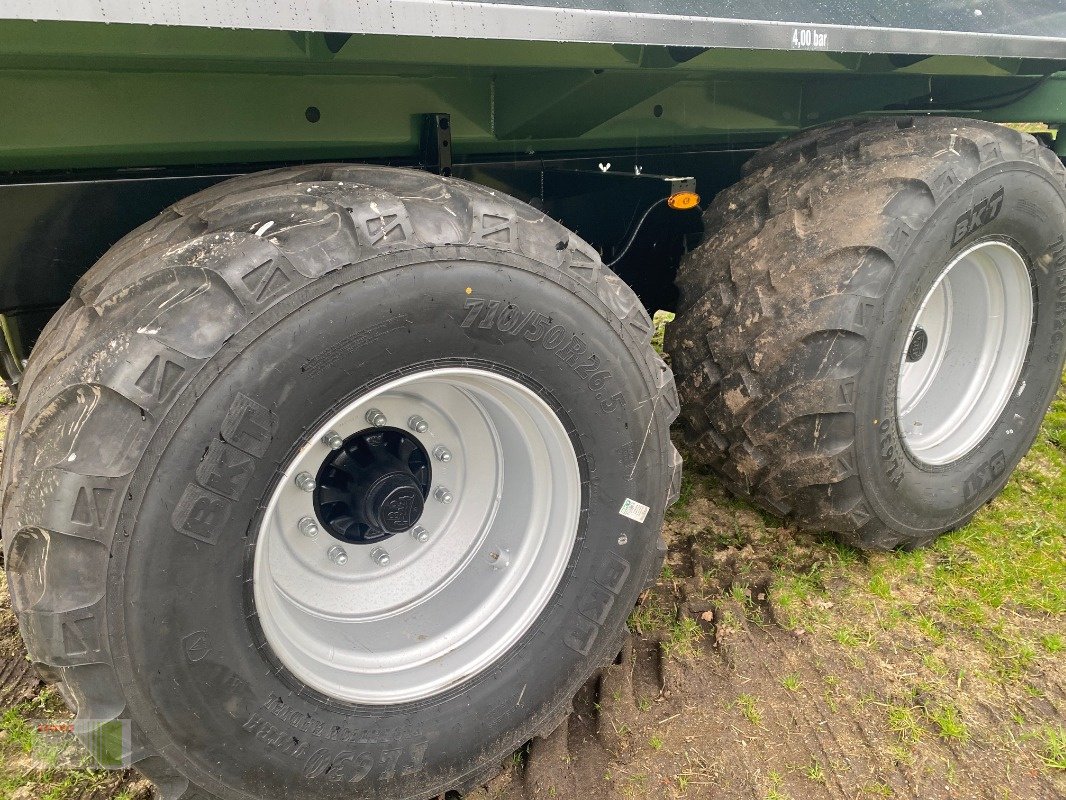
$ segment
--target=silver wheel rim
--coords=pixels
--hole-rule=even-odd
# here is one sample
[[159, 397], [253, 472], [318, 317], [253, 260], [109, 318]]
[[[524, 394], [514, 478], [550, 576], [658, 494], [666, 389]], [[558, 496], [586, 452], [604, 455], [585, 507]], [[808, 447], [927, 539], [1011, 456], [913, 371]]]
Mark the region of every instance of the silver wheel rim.
[[1034, 312], [1033, 292], [1025, 260], [1013, 247], [1001, 241], [985, 241], [966, 249], [949, 264], [925, 297], [912, 324], [902, 354], [897, 396], [897, 412], [902, 439], [910, 454], [921, 463], [936, 466], [951, 463], [966, 455], [988, 435], [1000, 418], [1016, 386], [1026, 358]]
[[[354, 401], [314, 433], [287, 467], [267, 507], [259, 531], [253, 569], [254, 602], [264, 637], [281, 663], [302, 682], [327, 696], [354, 703], [383, 704], [416, 701], [442, 692], [485, 670], [529, 631], [560, 583], [576, 539], [581, 503], [581, 480], [575, 451], [563, 424], [545, 401], [526, 386], [497, 373], [479, 369], [451, 368], [422, 371], [391, 382]], [[309, 537], [300, 522], [315, 515], [312, 494], [296, 484], [302, 473], [314, 475], [330, 453], [329, 433], [345, 438], [365, 430], [375, 410], [396, 427], [426, 427], [422, 432], [409, 431], [432, 456], [432, 483], [418, 527], [387, 539], [378, 546], [341, 542], [323, 530]], [[345, 552], [344, 564], [329, 554], [337, 546]], [[448, 450], [448, 461], [440, 460], [441, 448]]]

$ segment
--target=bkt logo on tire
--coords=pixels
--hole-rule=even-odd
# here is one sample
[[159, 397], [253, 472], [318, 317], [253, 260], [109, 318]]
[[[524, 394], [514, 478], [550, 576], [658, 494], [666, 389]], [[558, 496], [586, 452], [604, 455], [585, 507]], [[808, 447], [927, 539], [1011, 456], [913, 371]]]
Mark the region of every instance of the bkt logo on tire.
[[955, 246], [970, 234], [994, 220], [999, 214], [1002, 208], [1004, 197], [1004, 189], [1001, 187], [990, 196], [976, 203], [971, 209], [960, 216], [956, 222], [954, 235], [951, 246]]

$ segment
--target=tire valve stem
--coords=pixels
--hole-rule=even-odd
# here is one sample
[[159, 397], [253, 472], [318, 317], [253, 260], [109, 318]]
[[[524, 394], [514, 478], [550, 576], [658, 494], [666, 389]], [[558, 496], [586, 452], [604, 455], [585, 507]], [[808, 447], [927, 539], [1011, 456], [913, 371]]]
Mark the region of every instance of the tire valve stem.
[[382, 567], [388, 566], [392, 561], [388, 553], [384, 548], [376, 547], [371, 552], [371, 558], [376, 564]]
[[343, 439], [336, 431], [330, 430], [322, 437], [323, 443], [330, 447], [333, 450], [340, 450], [343, 445]]
[[314, 477], [309, 472], [299, 472], [295, 478], [295, 483], [297, 487], [306, 492], [311, 492], [315, 490], [316, 484]]
[[421, 526], [415, 526], [410, 533], [419, 543], [425, 543], [429, 541], [430, 536], [428, 530]]
[[410, 429], [418, 433], [426, 433], [429, 429], [429, 424], [423, 417], [416, 415], [409, 417], [408, 424]]
[[348, 556], [345, 550], [340, 545], [333, 545], [327, 552], [327, 557], [334, 563], [340, 566], [344, 566], [348, 561]]
[[436, 489], [434, 496], [438, 501], [444, 504], [450, 504], [453, 499], [452, 493], [445, 487], [441, 486]]
[[319, 532], [319, 527], [316, 521], [310, 517], [302, 517], [298, 523], [298, 530], [304, 535], [310, 538], [316, 537]]
[[505, 548], [500, 551], [493, 551], [489, 553], [488, 558], [493, 571], [498, 571], [502, 568], [506, 568], [510, 566], [509, 551]]
[[387, 418], [381, 411], [375, 408], [371, 408], [366, 413], [365, 418], [369, 424], [375, 427], [381, 427], [387, 424]]
[[433, 454], [435, 458], [444, 463], [450, 462], [452, 459], [452, 454], [444, 445], [439, 445], [433, 449]]

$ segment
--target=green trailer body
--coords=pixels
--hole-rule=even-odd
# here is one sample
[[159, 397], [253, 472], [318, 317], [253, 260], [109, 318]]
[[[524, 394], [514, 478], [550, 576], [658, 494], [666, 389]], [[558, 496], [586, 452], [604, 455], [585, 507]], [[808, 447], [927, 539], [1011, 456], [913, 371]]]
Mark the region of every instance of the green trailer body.
[[[0, 305], [8, 352], [7, 374], [25, 357], [40, 327], [77, 279], [110, 243], [168, 203], [223, 176], [295, 161], [349, 160], [424, 165], [424, 120], [428, 114], [448, 114], [450, 160], [461, 165], [500, 163], [529, 166], [562, 160], [577, 169], [609, 163], [618, 169], [698, 173], [703, 188], [712, 192], [734, 180], [741, 159], [661, 161], [663, 153], [745, 152], [798, 130], [845, 117], [916, 113], [1059, 125], [1066, 118], [1066, 47], [1051, 34], [1062, 19], [1053, 2], [1026, 16], [1008, 3], [999, 4], [1001, 34], [978, 31], [972, 13], [934, 16], [920, 22], [943, 27], [936, 34], [906, 29], [902, 10], [889, 27], [870, 27], [867, 18], [881, 18], [841, 4], [841, 25], [822, 25], [816, 14], [791, 25], [784, 10], [770, 6], [761, 20], [722, 19], [701, 28], [695, 9], [675, 24], [630, 21], [603, 29], [552, 17], [539, 27], [484, 16], [480, 25], [419, 12], [419, 5], [382, 4], [396, 12], [387, 24], [377, 17], [315, 16], [314, 5], [300, 21], [308, 30], [269, 29], [292, 23], [219, 9], [217, 24], [175, 25], [162, 4], [110, 15], [73, 6], [55, 11], [11, 5], [0, 22], [0, 185], [11, 210], [0, 222]], [[616, 248], [626, 234], [583, 219], [579, 232], [602, 247]], [[538, 195], [496, 175], [495, 184], [527, 200]], [[85, 219], [86, 226], [43, 225], [66, 215]], [[40, 237], [47, 237], [53, 251], [42, 264]], [[50, 281], [30, 280], [50, 263]]]
[[185, 164], [272, 162], [299, 159], [417, 157], [419, 114], [450, 112], [456, 157], [687, 146], [766, 139], [848, 115], [903, 112], [953, 114], [1004, 121], [1066, 122], [1066, 76], [1053, 75], [1066, 66], [1066, 53], [1059, 57], [868, 54], [722, 48], [680, 48], [649, 45], [444, 39], [366, 34], [338, 38], [328, 33], [204, 29], [113, 24], [0, 21], [0, 171], [136, 167]]

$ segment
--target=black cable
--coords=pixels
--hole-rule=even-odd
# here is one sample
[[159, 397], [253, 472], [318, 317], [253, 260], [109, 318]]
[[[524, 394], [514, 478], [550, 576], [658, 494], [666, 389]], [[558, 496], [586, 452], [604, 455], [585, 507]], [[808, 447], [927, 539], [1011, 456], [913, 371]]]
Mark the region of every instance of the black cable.
[[633, 230], [621, 253], [615, 259], [604, 265], [608, 268], [613, 269], [615, 265], [625, 257], [634, 243], [645, 221], [654, 209], [666, 202], [669, 198], [663, 197], [651, 204], [645, 211]]
[[[977, 110], [993, 110], [1004, 107], [1023, 99], [1031, 94], [1050, 79], [1053, 76], [1049, 74], [1038, 79], [1028, 86], [1016, 91], [1009, 99], [999, 104], [987, 106], [979, 106]], [[1012, 93], [1002, 93], [999, 95], [988, 96], [984, 98], [978, 98], [978, 100], [985, 99], [995, 99]]]
[[[1007, 91], [954, 102], [952, 106], [938, 106], [935, 110], [965, 110], [969, 109], [982, 111], [1002, 108], [1027, 97], [1051, 78], [1053, 74], [1048, 74], [1037, 79], [1026, 86]], [[928, 102], [932, 99], [930, 94], [923, 98], [911, 100], [906, 103], [892, 104], [886, 106], [885, 110], [928, 111], [915, 105], [924, 102]], [[997, 100], [1003, 98], [1007, 98], [1004, 102], [994, 105], [976, 105], [989, 100]]]

